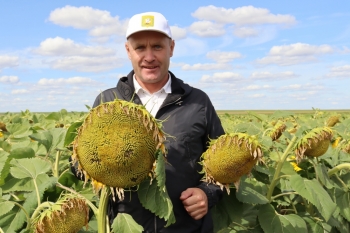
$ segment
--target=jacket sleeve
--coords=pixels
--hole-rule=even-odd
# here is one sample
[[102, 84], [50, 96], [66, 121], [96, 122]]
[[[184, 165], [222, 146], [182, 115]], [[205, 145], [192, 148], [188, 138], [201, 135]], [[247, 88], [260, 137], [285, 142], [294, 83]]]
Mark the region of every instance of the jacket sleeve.
[[[204, 150], [204, 151], [208, 148], [210, 140], [215, 139], [224, 134], [225, 132], [222, 126], [220, 119], [217, 114], [211, 102], [208, 97], [208, 99], [206, 108], [207, 130], [206, 144]], [[201, 182], [198, 188], [202, 189], [206, 194], [208, 199], [208, 207], [209, 209], [215, 205], [220, 200], [221, 200], [223, 194], [223, 190], [217, 185], [213, 184], [210, 184], [206, 182]]]

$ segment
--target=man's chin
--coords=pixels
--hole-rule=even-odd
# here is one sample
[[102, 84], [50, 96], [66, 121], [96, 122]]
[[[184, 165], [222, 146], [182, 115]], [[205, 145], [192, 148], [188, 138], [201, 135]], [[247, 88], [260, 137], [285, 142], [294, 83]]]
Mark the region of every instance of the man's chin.
[[150, 83], [154, 83], [158, 81], [159, 81], [159, 76], [155, 75], [151, 75], [147, 74], [149, 75], [144, 75], [142, 76], [144, 80]]

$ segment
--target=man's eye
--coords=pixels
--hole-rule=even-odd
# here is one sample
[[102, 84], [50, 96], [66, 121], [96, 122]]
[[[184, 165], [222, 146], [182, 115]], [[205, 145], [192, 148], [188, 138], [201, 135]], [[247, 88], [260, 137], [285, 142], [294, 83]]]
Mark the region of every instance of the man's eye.
[[156, 45], [153, 47], [157, 50], [159, 50], [163, 47], [160, 45]]

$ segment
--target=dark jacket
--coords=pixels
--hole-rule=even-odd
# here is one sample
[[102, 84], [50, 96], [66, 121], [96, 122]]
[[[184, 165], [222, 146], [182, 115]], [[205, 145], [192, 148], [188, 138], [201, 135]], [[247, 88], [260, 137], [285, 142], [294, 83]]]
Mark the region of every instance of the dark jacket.
[[[224, 133], [221, 123], [209, 98], [203, 91], [192, 87], [182, 81], [169, 72], [171, 75], [171, 85], [172, 93], [168, 95], [155, 117], [163, 121], [163, 129], [165, 133], [172, 136], [166, 140], [167, 156], [167, 160], [170, 165], [166, 165], [166, 188], [173, 204], [173, 208], [176, 220], [177, 222], [164, 229], [165, 221], [156, 217], [149, 211], [141, 206], [137, 196], [137, 192], [126, 193], [125, 200], [115, 202], [111, 199], [109, 203], [109, 216], [112, 221], [119, 211], [131, 214], [135, 221], [144, 227], [145, 232], [153, 232], [190, 233], [195, 232], [208, 233], [213, 232], [213, 226], [212, 219], [209, 211], [206, 216], [199, 220], [194, 220], [186, 211], [179, 197], [184, 190], [191, 187], [197, 187], [203, 190], [206, 194], [208, 198], [209, 209], [218, 202], [222, 195], [222, 191], [218, 186], [205, 183], [200, 181], [203, 175], [199, 173], [202, 169], [201, 165], [198, 163], [202, 154], [207, 148], [209, 144], [209, 140], [216, 138]], [[96, 99], [93, 106], [95, 107], [104, 102], [112, 101], [117, 98], [129, 101], [133, 98], [133, 101], [138, 104], [142, 104], [138, 96], [134, 95], [133, 76], [134, 72], [132, 71], [127, 76], [120, 79], [116, 87], [106, 90], [99, 95]]]

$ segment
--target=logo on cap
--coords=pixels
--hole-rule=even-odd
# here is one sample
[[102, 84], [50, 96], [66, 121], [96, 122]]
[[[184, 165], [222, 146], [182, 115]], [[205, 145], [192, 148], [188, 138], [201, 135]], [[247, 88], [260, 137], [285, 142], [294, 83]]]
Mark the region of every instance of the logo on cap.
[[150, 15], [145, 15], [143, 16], [142, 17], [142, 21], [141, 26], [144, 27], [153, 27], [154, 25], [154, 16]]

